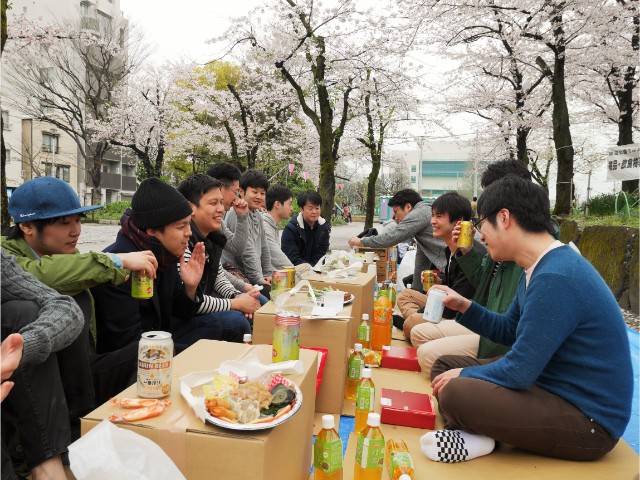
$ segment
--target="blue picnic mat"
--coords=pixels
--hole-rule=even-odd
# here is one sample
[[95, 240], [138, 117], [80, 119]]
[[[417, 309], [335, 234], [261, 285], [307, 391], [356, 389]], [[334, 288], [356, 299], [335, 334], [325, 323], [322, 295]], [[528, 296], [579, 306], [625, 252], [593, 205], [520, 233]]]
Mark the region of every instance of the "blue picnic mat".
[[[632, 412], [630, 421], [624, 433], [623, 438], [637, 454], [640, 454], [639, 449], [639, 444], [640, 430], [639, 419], [640, 413], [639, 409], [640, 387], [640, 375], [639, 371], [640, 359], [640, 334], [627, 327], [627, 331], [629, 340], [633, 370], [634, 382], [634, 394], [632, 404]], [[346, 449], [349, 436], [354, 427], [354, 417], [342, 416], [340, 420], [339, 433], [343, 443], [343, 454]]]

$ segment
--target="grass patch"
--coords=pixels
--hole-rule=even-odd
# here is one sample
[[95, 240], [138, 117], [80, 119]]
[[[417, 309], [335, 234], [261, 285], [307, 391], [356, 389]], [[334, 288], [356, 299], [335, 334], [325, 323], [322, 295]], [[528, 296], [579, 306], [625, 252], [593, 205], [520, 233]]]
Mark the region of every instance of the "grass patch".
[[565, 218], [577, 222], [581, 227], [594, 226], [622, 226], [634, 228], [639, 228], [639, 219], [637, 215], [633, 216], [627, 216], [622, 214], [614, 215], [601, 215], [603, 216], [591, 215], [585, 218], [584, 214], [575, 213], [563, 218]]
[[[126, 209], [131, 207], [131, 201], [119, 201], [106, 204], [103, 209], [95, 210], [95, 222], [101, 219], [114, 220], [119, 220]], [[90, 213], [87, 217], [88, 220], [92, 219]]]

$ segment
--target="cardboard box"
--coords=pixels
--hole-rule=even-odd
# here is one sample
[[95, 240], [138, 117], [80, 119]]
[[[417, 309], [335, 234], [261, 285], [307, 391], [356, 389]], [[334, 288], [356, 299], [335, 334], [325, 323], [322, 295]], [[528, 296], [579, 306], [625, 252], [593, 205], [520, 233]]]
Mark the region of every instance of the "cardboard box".
[[[202, 340], [174, 358], [172, 391], [168, 399], [173, 403], [161, 416], [121, 426], [155, 441], [169, 456], [188, 479], [229, 478], [273, 479], [275, 471], [279, 479], [299, 480], [308, 478], [312, 462], [312, 436], [315, 405], [315, 383], [317, 367], [317, 353], [312, 351], [301, 351], [300, 357], [304, 364], [304, 373], [300, 375], [287, 375], [302, 391], [303, 403], [299, 411], [284, 423], [271, 429], [249, 432], [220, 428], [200, 421], [179, 393], [179, 378], [191, 372], [215, 369], [225, 360], [240, 359], [250, 353], [258, 356], [264, 364], [271, 360], [271, 348], [263, 345], [248, 345]], [[81, 433], [85, 434], [112, 413], [119, 412], [119, 408], [108, 402], [82, 418]], [[135, 384], [121, 393], [119, 397], [136, 397], [136, 388]], [[286, 452], [285, 459], [280, 452]]]
[[349, 345], [351, 349], [357, 340], [357, 330], [363, 314], [367, 313], [371, 321], [373, 318], [373, 307], [374, 275], [367, 273], [359, 273], [355, 276], [346, 278], [330, 278], [325, 274], [313, 274], [307, 277], [307, 280], [315, 287], [321, 288], [330, 287], [334, 289], [349, 292], [355, 295], [355, 299], [351, 305], [351, 313], [352, 317], [349, 321]]
[[[343, 406], [349, 344], [349, 320], [341, 319], [303, 319], [301, 320], [300, 335], [300, 346], [305, 347], [311, 347], [322, 348], [328, 351], [324, 368], [322, 381], [315, 402], [316, 411], [334, 414], [340, 414]], [[275, 315], [275, 307], [273, 302], [268, 302], [254, 314], [253, 335], [253, 344], [272, 344]], [[339, 315], [352, 315], [352, 306], [346, 306]]]
[[380, 401], [381, 407], [381, 423], [434, 430], [435, 420], [436, 416], [432, 398], [430, 395], [412, 392], [382, 388]]
[[417, 357], [417, 352], [416, 348], [395, 346], [383, 346], [382, 354], [381, 367], [386, 368], [402, 370], [406, 370], [420, 372], [421, 370]]
[[[376, 272], [377, 270], [377, 276], [376, 280], [378, 283], [383, 282], [387, 279], [387, 276], [389, 268], [389, 248], [379, 248], [361, 247], [357, 247], [357, 253], [374, 252], [378, 256], [377, 265]], [[367, 265], [364, 265], [362, 271], [365, 272], [367, 271]]]

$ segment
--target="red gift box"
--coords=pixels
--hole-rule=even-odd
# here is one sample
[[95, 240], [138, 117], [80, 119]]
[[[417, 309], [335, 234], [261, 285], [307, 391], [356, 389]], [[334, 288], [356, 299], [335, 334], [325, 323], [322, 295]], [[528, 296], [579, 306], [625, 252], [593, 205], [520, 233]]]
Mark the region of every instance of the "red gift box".
[[433, 401], [431, 395], [425, 394], [381, 388], [381, 423], [428, 429], [434, 430], [435, 424], [436, 414], [434, 411]]
[[382, 355], [381, 367], [386, 368], [421, 372], [421, 369], [417, 357], [417, 351], [415, 348], [394, 346], [383, 346]]

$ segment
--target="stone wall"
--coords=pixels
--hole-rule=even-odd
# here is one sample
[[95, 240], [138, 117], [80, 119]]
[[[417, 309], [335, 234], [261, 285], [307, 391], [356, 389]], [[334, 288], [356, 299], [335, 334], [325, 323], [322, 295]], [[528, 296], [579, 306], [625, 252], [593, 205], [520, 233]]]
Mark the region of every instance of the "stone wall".
[[582, 228], [573, 220], [560, 220], [560, 240], [566, 243], [573, 241], [578, 247], [583, 255], [597, 270], [610, 288], [621, 307], [639, 314], [639, 229], [627, 227], [609, 226], [593, 226]]

